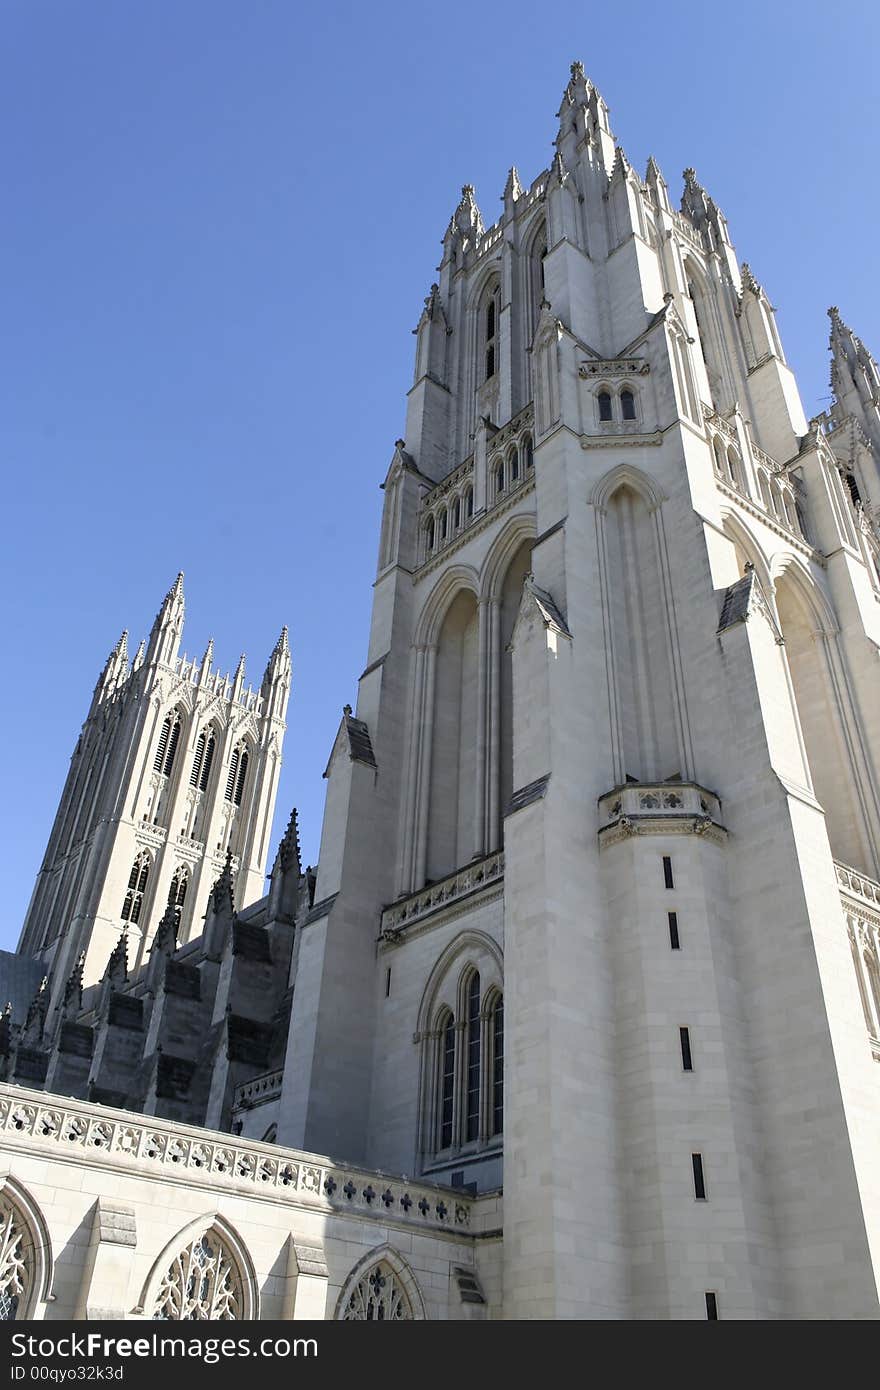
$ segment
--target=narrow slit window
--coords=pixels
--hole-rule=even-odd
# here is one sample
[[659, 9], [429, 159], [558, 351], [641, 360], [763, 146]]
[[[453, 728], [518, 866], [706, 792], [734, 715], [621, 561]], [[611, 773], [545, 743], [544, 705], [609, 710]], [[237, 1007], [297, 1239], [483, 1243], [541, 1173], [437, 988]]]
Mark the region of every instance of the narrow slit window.
[[215, 748], [215, 737], [212, 732], [208, 739], [201, 768], [201, 773], [199, 779], [199, 790], [204, 792], [208, 785]]
[[680, 1044], [683, 1070], [688, 1072], [693, 1071], [693, 1064], [690, 1037], [688, 1027], [680, 1027], [679, 1031], [680, 1035]]
[[246, 779], [249, 758], [249, 753], [245, 750], [241, 754], [234, 796], [234, 805], [241, 806]]
[[496, 1135], [503, 1133], [503, 1058], [504, 1048], [503, 1017], [503, 1000], [499, 999], [494, 1009], [492, 1017], [492, 1043], [493, 1047], [492, 1066], [492, 1132]]
[[692, 1153], [692, 1161], [695, 1200], [706, 1200], [706, 1189], [702, 1153]]
[[390, 997], [391, 989], [391, 976], [392, 974], [391, 967], [386, 967], [385, 994], [386, 998]]
[[672, 950], [680, 950], [680, 941], [678, 924], [676, 912], [668, 912], [668, 922], [670, 942], [670, 946]]
[[716, 1291], [705, 1291], [706, 1315], [707, 1320], [719, 1320], [717, 1297]]
[[455, 1024], [451, 1015], [447, 1020], [443, 1030], [441, 1042], [441, 1098], [439, 1136], [439, 1148], [444, 1149], [451, 1147], [453, 1132], [455, 1058]]
[[668, 891], [674, 888], [674, 883], [672, 863], [671, 857], [664, 855], [662, 861], [665, 887]]

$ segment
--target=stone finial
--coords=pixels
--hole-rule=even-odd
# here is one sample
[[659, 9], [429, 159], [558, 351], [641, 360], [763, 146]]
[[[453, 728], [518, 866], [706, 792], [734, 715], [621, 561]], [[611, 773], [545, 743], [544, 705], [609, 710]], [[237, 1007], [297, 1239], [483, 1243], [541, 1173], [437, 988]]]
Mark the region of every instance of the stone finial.
[[169, 900], [156, 931], [151, 947], [151, 957], [154, 952], [169, 956], [173, 954], [177, 947], [177, 936], [179, 920], [179, 910], [175, 904]]
[[82, 951], [69, 976], [65, 985], [61, 1006], [63, 1017], [67, 1020], [74, 1020], [81, 1010], [82, 1000], [84, 966], [86, 957], [84, 951]]
[[43, 976], [35, 996], [28, 1009], [23, 1034], [26, 1041], [31, 1042], [37, 1042], [42, 1039], [49, 1005], [48, 976]]
[[506, 207], [510, 207], [522, 196], [523, 190], [518, 172], [516, 166], [511, 166], [508, 175], [503, 194], [502, 199]]
[[230, 912], [234, 912], [234, 875], [231, 849], [228, 847], [223, 869], [212, 887], [209, 906], [209, 912], [213, 908], [214, 913], [219, 914], [226, 909]]
[[483, 234], [484, 229], [482, 216], [476, 200], [474, 185], [467, 184], [462, 187], [462, 195], [453, 219], [455, 225], [462, 237], [474, 240]]
[[297, 809], [293, 808], [286, 831], [279, 845], [278, 860], [283, 873], [287, 873], [292, 869], [296, 870], [298, 875], [301, 870], [300, 845], [299, 838]]
[[127, 960], [127, 933], [123, 931], [111, 953], [104, 974], [103, 979], [117, 985], [125, 983], [128, 979]]

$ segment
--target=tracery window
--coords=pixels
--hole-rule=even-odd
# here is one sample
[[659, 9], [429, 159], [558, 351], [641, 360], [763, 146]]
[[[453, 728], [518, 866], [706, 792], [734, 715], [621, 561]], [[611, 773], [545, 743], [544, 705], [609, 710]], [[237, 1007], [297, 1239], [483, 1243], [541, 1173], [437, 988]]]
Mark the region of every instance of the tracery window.
[[456, 992], [456, 1015], [449, 1005], [444, 1005], [437, 1018], [425, 1056], [427, 1067], [436, 1067], [434, 1082], [427, 1085], [434, 1097], [434, 1111], [425, 1134], [425, 1151], [438, 1153], [487, 1142], [503, 1132], [503, 996], [497, 984], [492, 984], [484, 992], [480, 972], [469, 966], [460, 977]]
[[0, 1321], [11, 1321], [23, 1316], [33, 1275], [28, 1256], [30, 1242], [27, 1231], [15, 1207], [5, 1197], [0, 1197]]
[[151, 866], [151, 860], [147, 851], [143, 851], [134, 859], [121, 912], [121, 920], [137, 925], [142, 909], [144, 896]]
[[341, 1316], [341, 1320], [413, 1320], [413, 1313], [398, 1275], [386, 1261], [380, 1261], [362, 1276], [353, 1287]]
[[166, 777], [170, 775], [173, 765], [180, 734], [181, 724], [180, 715], [176, 712], [167, 714], [163, 722], [156, 754], [154, 761], [154, 771], [160, 773]]
[[179, 914], [184, 904], [188, 887], [189, 877], [187, 869], [181, 865], [176, 870], [171, 883], [168, 900], [168, 905], [176, 908]]
[[197, 1238], [176, 1255], [160, 1284], [152, 1316], [154, 1320], [239, 1320], [242, 1316], [242, 1291], [241, 1276], [234, 1261], [214, 1229]]

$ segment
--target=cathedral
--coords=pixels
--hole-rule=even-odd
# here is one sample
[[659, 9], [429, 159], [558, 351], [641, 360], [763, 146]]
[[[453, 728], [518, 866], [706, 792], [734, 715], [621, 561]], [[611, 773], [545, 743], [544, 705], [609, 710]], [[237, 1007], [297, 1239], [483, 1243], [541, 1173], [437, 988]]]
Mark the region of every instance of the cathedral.
[[441, 261], [418, 320], [405, 427], [387, 467], [367, 660], [329, 752], [318, 865], [302, 864], [295, 812], [279, 847], [269, 845], [292, 676], [285, 628], [256, 688], [215, 668], [212, 643], [200, 661], [181, 654], [185, 598], [179, 575], [132, 660], [124, 633], [102, 671], [77, 745], [18, 947], [0, 960], [0, 1317], [48, 1319], [874, 1319], [880, 1306], [880, 367], [836, 309], [830, 309], [832, 406], [807, 420], [766, 291], [735, 249], [726, 217], [690, 168], [678, 201], [653, 158], [640, 177], [613, 136], [606, 102], [577, 62], [561, 97], [553, 162], [527, 186], [509, 170], [500, 220], [488, 227], [467, 185], [443, 235]]

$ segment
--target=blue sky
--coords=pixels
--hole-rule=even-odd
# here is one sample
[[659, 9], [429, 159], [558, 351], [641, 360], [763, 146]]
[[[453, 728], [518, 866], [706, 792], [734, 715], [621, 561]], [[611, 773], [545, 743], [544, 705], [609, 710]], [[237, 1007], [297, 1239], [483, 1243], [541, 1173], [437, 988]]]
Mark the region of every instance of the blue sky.
[[290, 626], [295, 675], [275, 833], [298, 804], [306, 857], [317, 857], [326, 760], [343, 703], [354, 700], [366, 650], [382, 481], [403, 422], [416, 324], [462, 182], [474, 182], [486, 224], [496, 220], [509, 164], [529, 183], [549, 161], [557, 108], [572, 59], [580, 58], [610, 105], [613, 130], [640, 172], [653, 152], [678, 196], [681, 169], [691, 164], [728, 216], [735, 245], [770, 293], [809, 415], [828, 403], [827, 308], [830, 303], [880, 353], [880, 290], [876, 273], [879, 5], [857, 0], [836, 13], [816, 1], [712, 7], [697, 2], [608, 6], [345, 4], [310, 7], [282, 0], [154, 0], [151, 4], [5, 0], [1, 94], [3, 217], [0, 445], [4, 469], [5, 779], [1, 836], [5, 909], [0, 945], [14, 946], [81, 722], [99, 669], [123, 626], [141, 637], [178, 569], [186, 570], [188, 652], [201, 654], [211, 634], [224, 669], [244, 650], [257, 681], [283, 622]]

